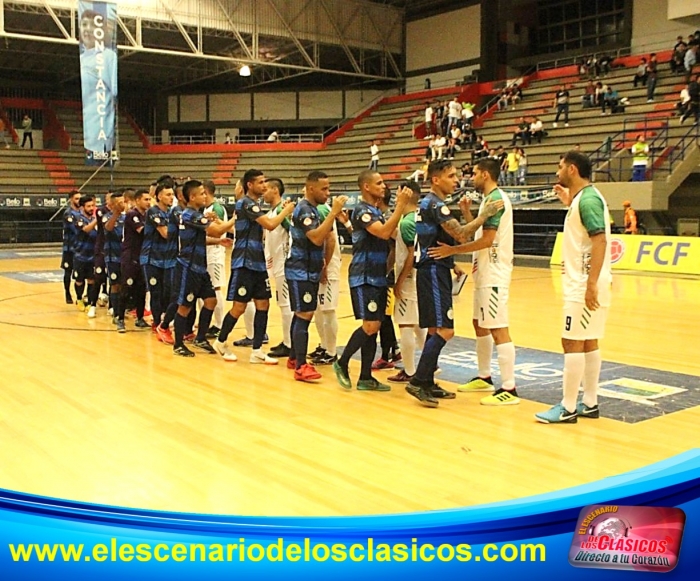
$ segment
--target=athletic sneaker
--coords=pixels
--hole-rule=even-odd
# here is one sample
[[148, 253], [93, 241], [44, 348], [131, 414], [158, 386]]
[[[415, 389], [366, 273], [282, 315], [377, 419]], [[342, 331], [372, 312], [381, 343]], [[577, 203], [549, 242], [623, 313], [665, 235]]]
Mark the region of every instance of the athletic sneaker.
[[326, 350], [319, 345], [318, 345], [316, 349], [311, 353], [309, 354], [309, 358], [312, 359], [319, 357], [327, 352], [326, 351]]
[[230, 349], [226, 343], [222, 342], [221, 343], [218, 339], [214, 341], [213, 346], [214, 350], [227, 362], [233, 362], [237, 361], [237, 357]]
[[141, 329], [145, 329], [150, 327], [150, 325], [142, 318], [137, 320], [134, 324], [135, 327]]
[[338, 361], [333, 363], [333, 371], [335, 372], [336, 378], [341, 387], [345, 389], [352, 389], [352, 384], [348, 372], [341, 367]]
[[577, 404], [576, 412], [578, 416], [583, 418], [598, 419], [600, 416], [599, 410], [599, 406], [597, 405], [590, 407], [586, 406], [581, 400]]
[[117, 324], [119, 320], [118, 316], [113, 316], [112, 319], [112, 324], [117, 325]]
[[204, 340], [196, 340], [193, 342], [193, 346], [209, 354], [216, 354], [217, 352], [205, 338]]
[[322, 375], [310, 364], [303, 364], [300, 368], [295, 370], [294, 376], [295, 380], [300, 381], [311, 381], [321, 379]]
[[184, 335], [183, 340], [187, 342], [191, 342], [195, 340], [196, 336], [197, 335], [193, 332], [191, 332]]
[[207, 339], [215, 339], [217, 338], [220, 331], [220, 330], [221, 329], [216, 326], [211, 326], [205, 335]]
[[154, 323], [151, 324], [151, 327], [152, 333], [157, 335], [157, 329], [159, 325], [154, 322]]
[[359, 379], [357, 385], [357, 389], [363, 391], [376, 391], [384, 392], [392, 390], [390, 385], [384, 384], [380, 382], [375, 378], [368, 379]]
[[516, 405], [520, 403], [520, 399], [517, 394], [517, 390], [507, 390], [500, 388], [492, 394], [481, 399], [481, 405], [492, 406], [499, 406]]
[[85, 311], [88, 307], [87, 303], [84, 299], [80, 299], [76, 301], [76, 303], [77, 309], [81, 312], [85, 312]]
[[234, 342], [233, 345], [237, 347], [252, 347], [253, 343], [253, 339], [251, 338], [245, 337]]
[[416, 385], [411, 381], [405, 388], [408, 393], [419, 400], [421, 404], [427, 407], [435, 408], [439, 406], [439, 401], [429, 393], [427, 389], [423, 387]]
[[278, 360], [269, 356], [262, 351], [262, 349], [255, 349], [251, 351], [249, 362], [252, 364], [278, 365]]
[[371, 369], [374, 370], [390, 370], [395, 368], [394, 363], [386, 360], [381, 357], [374, 362], [373, 363]]
[[288, 358], [287, 363], [287, 368], [290, 369], [295, 370], [296, 368], [296, 360], [291, 358]]
[[336, 362], [338, 358], [337, 355], [331, 355], [326, 352], [324, 354], [318, 357], [312, 359], [312, 362], [316, 365], [331, 365]]
[[269, 352], [269, 355], [276, 358], [280, 358], [289, 357], [290, 353], [291, 353], [291, 349], [282, 342], [281, 343], [271, 348]]
[[90, 306], [88, 309], [87, 313], [87, 317], [90, 318], [96, 318], [96, 307], [94, 306]]
[[406, 383], [410, 382], [413, 377], [412, 375], [408, 375], [405, 370], [401, 370], [398, 374], [388, 377], [387, 380], [394, 383]]
[[493, 383], [491, 377], [485, 378], [475, 377], [465, 384], [461, 385], [456, 389], [461, 392], [476, 392], [493, 391], [494, 389]]
[[430, 395], [435, 398], [440, 399], [456, 399], [456, 393], [448, 391], [444, 389], [437, 384], [434, 384], [429, 390]]
[[534, 415], [538, 422], [549, 424], [558, 423], [577, 423], [577, 412], [570, 412], [561, 404], [557, 404], [548, 410]]
[[170, 345], [174, 344], [174, 340], [170, 329], [165, 329], [161, 326], [157, 326], [156, 330], [156, 334], [159, 340], [164, 343]]
[[182, 345], [178, 347], [174, 347], [173, 352], [176, 355], [183, 357], [193, 357], [196, 355], [190, 350], [183, 344], [184, 345]]
[[125, 323], [123, 319], [117, 319], [116, 325], [118, 333], [125, 333], [126, 331], [125, 327]]
[[65, 295], [65, 299], [66, 303], [67, 304], [71, 305], [75, 303], [74, 302], [71, 294], [69, 293]]
[[402, 355], [400, 349], [396, 348], [392, 351], [392, 354], [390, 358], [390, 361], [395, 364], [402, 361]]

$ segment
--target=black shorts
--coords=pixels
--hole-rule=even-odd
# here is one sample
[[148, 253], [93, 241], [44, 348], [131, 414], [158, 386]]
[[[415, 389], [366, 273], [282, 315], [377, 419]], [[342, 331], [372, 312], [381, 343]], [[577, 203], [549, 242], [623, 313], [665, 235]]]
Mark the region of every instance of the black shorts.
[[104, 255], [100, 255], [96, 254], [94, 260], [94, 270], [96, 278], [105, 279], [107, 270], [106, 269], [105, 259]]
[[120, 262], [111, 262], [106, 264], [106, 268], [110, 284], [119, 284], [121, 279], [121, 266]]
[[294, 312], [313, 312], [317, 309], [318, 303], [318, 298], [319, 282], [287, 280], [289, 291], [290, 308]]
[[167, 269], [154, 266], [150, 264], [142, 265], [143, 273], [147, 288], [149, 292], [160, 292], [162, 288], [170, 289], [170, 284], [172, 277], [171, 271]]
[[121, 280], [121, 284], [131, 287], [141, 285], [145, 285], [145, 281], [143, 275], [143, 271], [140, 265], [131, 261], [126, 264], [122, 264], [121, 267], [122, 275]]
[[217, 297], [208, 273], [199, 274], [184, 268], [179, 262], [175, 267], [173, 277], [173, 288], [172, 301], [181, 306], [191, 307], [198, 298], [205, 299]]
[[61, 263], [61, 269], [66, 270], [73, 271], [73, 265], [74, 255], [72, 251], [68, 250], [64, 250], [62, 254]]
[[243, 303], [247, 303], [252, 300], [269, 300], [271, 297], [271, 289], [267, 271], [262, 272], [256, 271], [245, 268], [232, 269], [229, 281], [227, 296], [227, 300]]
[[417, 269], [416, 281], [419, 312], [419, 327], [424, 328], [454, 328], [454, 318], [452, 300], [452, 284], [451, 271], [447, 268], [434, 264]]
[[362, 285], [350, 289], [354, 316], [357, 320], [376, 321], [382, 321], [385, 316], [388, 292], [388, 287], [377, 287], [369, 285]]
[[77, 282], [83, 283], [87, 280], [94, 280], [94, 262], [84, 262], [74, 258], [73, 265], [73, 279]]

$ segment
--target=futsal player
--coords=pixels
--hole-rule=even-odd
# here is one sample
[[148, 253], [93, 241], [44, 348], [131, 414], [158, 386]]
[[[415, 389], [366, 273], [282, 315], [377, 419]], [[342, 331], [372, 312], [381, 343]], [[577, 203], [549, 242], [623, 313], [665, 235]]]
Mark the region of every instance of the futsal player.
[[94, 283], [97, 289], [98, 302], [103, 287], [107, 280], [107, 275], [104, 248], [105, 242], [105, 235], [104, 224], [106, 223], [105, 216], [109, 211], [111, 197], [113, 193], [107, 192], [105, 198], [105, 204], [96, 208], [95, 215], [97, 221], [96, 226], [97, 234], [95, 244], [94, 269]]
[[[540, 423], [576, 423], [578, 417], [596, 419], [600, 413], [597, 399], [599, 379], [602, 362], [598, 341], [603, 338], [611, 296], [612, 273], [611, 266], [609, 209], [601, 193], [590, 182], [592, 170], [590, 159], [580, 152], [570, 151], [560, 161], [557, 174], [559, 182], [555, 187], [556, 194], [569, 209], [565, 219], [563, 239], [563, 269], [564, 311], [562, 337], [564, 356], [563, 395], [562, 402], [534, 416]], [[580, 384], [584, 383], [582, 400], [577, 401]]]
[[[75, 220], [80, 210], [79, 202], [82, 195], [77, 191], [73, 191], [70, 195], [68, 201], [68, 205], [63, 214], [63, 237], [61, 267], [64, 271], [63, 281], [66, 304], [73, 304], [73, 299], [70, 290], [70, 283], [73, 271], [73, 250], [77, 233], [75, 226]], [[80, 287], [81, 294], [76, 297], [77, 302], [82, 302], [82, 294], [83, 288]], [[75, 290], [77, 294], [79, 289], [76, 286]]]
[[119, 318], [121, 271], [121, 247], [125, 217], [126, 203], [123, 190], [112, 194], [107, 212], [103, 216], [105, 235], [104, 251], [106, 268], [109, 281], [110, 303], [113, 310], [113, 317], [112, 321], [116, 326], [118, 332], [125, 333], [125, 327], [124, 320]]
[[79, 204], [80, 210], [74, 219], [76, 234], [73, 251], [73, 274], [77, 295], [82, 297], [84, 286], [87, 282], [87, 305], [82, 300], [78, 301], [78, 307], [84, 310], [87, 306], [87, 316], [93, 319], [96, 315], [97, 289], [94, 283], [94, 257], [95, 243], [97, 235], [94, 197], [90, 195], [85, 195], [80, 198]]
[[[226, 247], [230, 245], [225, 232], [220, 238], [208, 240], [206, 249], [207, 257], [207, 267], [216, 296], [217, 302], [212, 319], [213, 323], [209, 329], [208, 338], [216, 338], [222, 326], [225, 309], [225, 302], [222, 287], [224, 279]], [[216, 187], [213, 181], [208, 180], [203, 183], [206, 195], [206, 207], [203, 214], [214, 213], [218, 219], [224, 222], [229, 219], [225, 207], [218, 202], [215, 197]]]

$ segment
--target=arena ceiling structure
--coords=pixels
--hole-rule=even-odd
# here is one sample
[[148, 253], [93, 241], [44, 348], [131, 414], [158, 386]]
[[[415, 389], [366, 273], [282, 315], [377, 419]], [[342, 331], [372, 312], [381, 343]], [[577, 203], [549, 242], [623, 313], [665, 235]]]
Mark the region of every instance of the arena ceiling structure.
[[[120, 85], [124, 88], [153, 92], [202, 89], [202, 82], [210, 89], [241, 90], [277, 83], [298, 86], [322, 86], [346, 84], [397, 84], [402, 81], [405, 14], [412, 9], [425, 10], [442, 1], [434, 0], [118, 0], [118, 41]], [[77, 0], [0, 0], [0, 77], [38, 86], [49, 85], [59, 93], [79, 83]], [[238, 75], [242, 66], [248, 66], [252, 74], [247, 79]]]

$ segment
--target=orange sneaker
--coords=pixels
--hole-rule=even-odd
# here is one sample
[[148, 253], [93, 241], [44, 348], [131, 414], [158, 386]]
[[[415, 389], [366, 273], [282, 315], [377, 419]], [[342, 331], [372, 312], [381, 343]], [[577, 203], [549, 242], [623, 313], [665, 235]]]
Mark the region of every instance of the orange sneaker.
[[295, 370], [294, 378], [298, 381], [311, 381], [321, 379], [322, 375], [310, 364], [303, 364], [299, 369]]

